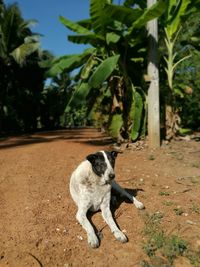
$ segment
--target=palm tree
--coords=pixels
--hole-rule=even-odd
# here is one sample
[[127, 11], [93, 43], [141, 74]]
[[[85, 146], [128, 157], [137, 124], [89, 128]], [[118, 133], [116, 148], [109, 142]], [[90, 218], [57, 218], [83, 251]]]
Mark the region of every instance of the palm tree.
[[5, 60], [9, 60], [10, 56], [14, 57], [17, 62], [22, 63], [28, 55], [36, 51], [39, 47], [39, 43], [37, 39], [37, 36], [32, 33], [29, 27], [37, 21], [31, 20], [25, 21], [22, 17], [19, 9], [16, 3], [8, 6], [6, 6], [2, 3], [0, 3], [0, 10], [1, 14], [0, 19], [0, 33], [1, 37], [0, 42], [0, 56]]
[[[33, 34], [29, 27], [35, 21], [26, 21], [22, 18], [21, 13], [16, 3], [6, 7], [1, 0], [0, 5], [0, 65], [1, 69], [0, 74], [0, 129], [2, 130], [4, 121], [4, 126], [8, 124], [8, 123], [14, 127], [22, 127], [26, 122], [30, 124], [33, 118], [34, 121], [36, 115], [31, 116], [31, 106], [30, 104], [39, 99], [38, 91], [42, 91], [44, 78], [44, 70], [41, 69], [38, 64], [39, 60], [44, 56], [39, 51], [39, 42], [37, 36]], [[37, 97], [33, 98], [33, 91], [37, 92]], [[29, 114], [31, 118], [26, 118]], [[23, 102], [27, 100], [27, 103]], [[34, 104], [33, 108], [35, 108]]]

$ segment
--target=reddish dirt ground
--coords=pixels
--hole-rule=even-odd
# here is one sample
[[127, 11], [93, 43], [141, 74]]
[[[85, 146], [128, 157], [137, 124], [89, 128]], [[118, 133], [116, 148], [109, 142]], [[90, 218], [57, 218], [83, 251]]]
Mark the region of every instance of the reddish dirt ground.
[[[69, 194], [69, 181], [70, 175], [76, 166], [84, 159], [87, 154], [104, 149], [110, 149], [109, 139], [97, 131], [92, 129], [80, 129], [76, 130], [66, 130], [0, 139], [0, 266], [20, 267], [27, 266], [33, 267], [40, 266], [46, 267], [95, 266], [122, 266], [127, 267], [140, 266], [140, 261], [147, 258], [142, 248], [145, 238], [143, 234], [144, 224], [144, 214], [149, 213], [162, 212], [164, 216], [162, 222], [163, 229], [170, 234], [176, 234], [188, 240], [195, 249], [200, 243], [200, 143], [197, 137], [189, 141], [176, 141], [164, 146], [157, 150], [151, 150], [146, 146], [142, 149], [133, 146], [119, 154], [116, 163], [116, 179], [120, 185], [126, 188], [135, 190], [138, 199], [145, 204], [146, 209], [142, 211], [137, 210], [132, 204], [122, 200], [115, 211], [116, 220], [121, 229], [125, 232], [129, 239], [128, 243], [122, 244], [116, 240], [103, 220], [100, 212], [94, 214], [91, 219], [102, 237], [100, 246], [97, 250], [88, 247], [86, 235], [84, 231], [75, 219], [76, 207]], [[180, 216], [175, 213], [174, 208], [182, 208], [184, 212]], [[175, 266], [191, 266], [185, 263]]]

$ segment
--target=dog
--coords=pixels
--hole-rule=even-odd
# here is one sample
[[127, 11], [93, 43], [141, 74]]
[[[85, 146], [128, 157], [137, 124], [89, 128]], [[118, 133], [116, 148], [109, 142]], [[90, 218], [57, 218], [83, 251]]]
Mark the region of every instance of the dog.
[[137, 209], [143, 209], [144, 205], [119, 186], [115, 181], [115, 174], [114, 170], [115, 162], [118, 152], [116, 151], [100, 151], [93, 154], [88, 155], [84, 161], [78, 166], [72, 174], [70, 180], [70, 191], [72, 198], [76, 204], [78, 208], [76, 218], [85, 230], [87, 232], [88, 244], [93, 248], [99, 247], [99, 241], [92, 226], [87, 217], [88, 210], [95, 211], [101, 210], [103, 218], [110, 228], [116, 239], [123, 243], [127, 242], [128, 240], [126, 236], [117, 226], [114, 220], [110, 209], [111, 193], [111, 188], [117, 191], [122, 195], [126, 197], [133, 202]]

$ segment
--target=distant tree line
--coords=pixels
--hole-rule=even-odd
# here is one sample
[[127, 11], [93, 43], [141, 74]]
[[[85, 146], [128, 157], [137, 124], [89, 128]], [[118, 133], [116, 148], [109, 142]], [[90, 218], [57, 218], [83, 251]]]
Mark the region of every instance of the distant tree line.
[[90, 17], [84, 20], [73, 22], [61, 16], [59, 21], [76, 34], [67, 37], [71, 42], [82, 44], [88, 44], [89, 48], [77, 55], [66, 55], [56, 58], [47, 51], [40, 50], [39, 35], [34, 33], [30, 29], [32, 21], [26, 21], [22, 18], [19, 8], [16, 4], [7, 6], [0, 0], [0, 124], [1, 134], [16, 131], [32, 131], [40, 129], [52, 129], [69, 126], [92, 125], [105, 128], [113, 137], [121, 140], [128, 139], [134, 141], [146, 135], [147, 113], [147, 94], [149, 78], [147, 74], [147, 60], [148, 48], [146, 24], [151, 19], [159, 17], [159, 54], [161, 125], [165, 138], [170, 139], [178, 134], [187, 132], [187, 128], [194, 130], [198, 129], [200, 122], [200, 22], [200, 0], [160, 0], [152, 7], [148, 9], [145, 0], [124, 0], [121, 5], [114, 5], [111, 0], [90, 0]]
[[67, 89], [71, 82], [68, 73], [59, 75], [52, 79], [51, 85], [46, 86], [45, 82], [48, 77], [46, 73], [48, 69], [43, 63], [48, 61], [54, 57], [47, 51], [41, 50], [39, 40], [39, 35], [32, 32], [30, 28], [33, 23], [37, 23], [33, 20], [25, 21], [22, 17], [20, 10], [17, 4], [13, 4], [7, 6], [0, 0], [0, 133], [8, 133], [34, 131], [41, 128], [50, 129], [60, 127], [60, 118], [65, 108], [67, 100]]

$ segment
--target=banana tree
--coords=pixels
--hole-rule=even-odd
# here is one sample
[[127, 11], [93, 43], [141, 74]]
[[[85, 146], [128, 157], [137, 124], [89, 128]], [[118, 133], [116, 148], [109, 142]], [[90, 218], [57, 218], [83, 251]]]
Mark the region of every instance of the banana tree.
[[183, 19], [184, 21], [192, 14], [194, 15], [198, 10], [200, 4], [200, 0], [168, 0], [168, 6], [167, 11], [165, 15], [164, 31], [165, 35], [164, 39], [166, 47], [167, 54], [164, 58], [166, 64], [165, 71], [167, 75], [167, 78], [169, 90], [167, 91], [166, 100], [165, 113], [165, 117], [166, 139], [168, 140], [172, 139], [178, 132], [180, 127], [181, 122], [178, 110], [176, 106], [176, 97], [182, 95], [182, 93], [179, 89], [174, 86], [174, 76], [177, 68], [180, 63], [192, 56], [190, 54], [180, 57], [175, 49], [175, 46], [182, 30]]
[[125, 1], [123, 5], [113, 5], [111, 0], [90, 0], [90, 18], [83, 21], [73, 22], [61, 16], [60, 21], [68, 28], [77, 34], [68, 36], [68, 40], [80, 44], [88, 44], [93, 46], [79, 55], [70, 55], [64, 56], [55, 60], [49, 74], [54, 75], [63, 71], [70, 71], [76, 68], [80, 68], [79, 75], [79, 80], [71, 99], [66, 106], [68, 111], [74, 107], [85, 104], [92, 110], [96, 99], [101, 96], [102, 100], [99, 105], [103, 105], [104, 99], [103, 95], [107, 98], [109, 94], [110, 102], [109, 115], [107, 123], [107, 127], [112, 135], [117, 138], [121, 135], [122, 130], [126, 137], [135, 140], [139, 137], [142, 129], [146, 104], [145, 85], [144, 87], [143, 76], [146, 70], [146, 30], [145, 26], [148, 21], [161, 15], [165, 9], [165, 1], [160, 0], [155, 5], [148, 9], [144, 5], [144, 1]]

